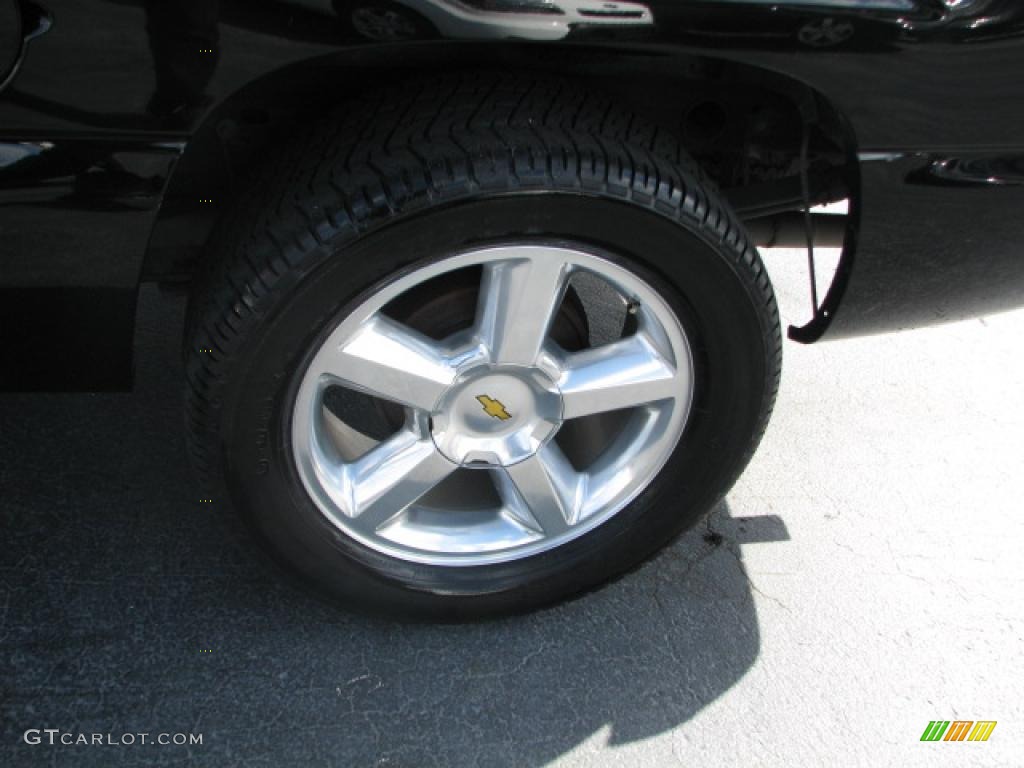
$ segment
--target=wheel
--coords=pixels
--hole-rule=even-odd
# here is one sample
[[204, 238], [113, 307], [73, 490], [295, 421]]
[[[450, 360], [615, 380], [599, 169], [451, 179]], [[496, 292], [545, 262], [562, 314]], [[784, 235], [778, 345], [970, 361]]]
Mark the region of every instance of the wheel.
[[437, 36], [437, 30], [429, 20], [412, 9], [399, 3], [382, 0], [334, 0], [334, 10], [341, 19], [346, 19], [353, 32], [366, 39], [379, 42], [391, 42], [432, 38]]
[[725, 493], [750, 458], [767, 423], [778, 383], [782, 340], [771, 286], [755, 250], [726, 206], [669, 135], [571, 83], [482, 76], [418, 82], [350, 104], [284, 147], [218, 229], [190, 308], [187, 363], [189, 419], [196, 460], [218, 499], [228, 497], [277, 560], [322, 591], [352, 606], [410, 617], [457, 620], [530, 610], [586, 591], [638, 565], [696, 521]]

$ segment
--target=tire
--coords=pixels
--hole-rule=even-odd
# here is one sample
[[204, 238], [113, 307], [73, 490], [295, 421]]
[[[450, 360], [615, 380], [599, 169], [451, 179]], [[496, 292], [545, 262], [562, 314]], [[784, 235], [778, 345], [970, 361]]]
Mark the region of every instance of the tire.
[[[476, 619], [535, 609], [580, 594], [634, 568], [690, 527], [724, 495], [749, 461], [767, 424], [780, 378], [781, 337], [775, 299], [763, 265], [736, 218], [671, 135], [573, 83], [483, 74], [419, 81], [348, 104], [329, 119], [297, 136], [267, 166], [215, 232], [191, 302], [187, 334], [188, 420], [195, 461], [216, 499], [229, 498], [276, 560], [325, 595], [370, 612], [432, 620]], [[453, 264], [494, 278], [478, 293], [489, 296], [508, 256], [573, 260], [643, 301], [630, 306], [619, 335], [666, 339], [679, 385], [668, 399], [622, 413], [630, 431], [652, 412], [680, 431], [674, 442], [662, 435], [649, 480], [617, 499], [614, 511], [564, 542], [542, 524], [522, 529], [550, 543], [468, 556], [442, 549], [434, 560], [418, 558], [420, 538], [396, 555], [374, 527], [364, 540], [344, 515], [329, 515], [302, 452], [322, 438], [323, 427], [304, 429], [329, 411], [340, 420], [327, 396], [299, 408], [307, 392], [318, 392], [319, 349], [350, 349], [323, 343], [351, 326], [374, 304], [411, 284], [420, 285], [379, 309], [374, 319], [396, 311], [411, 324], [403, 296], [458, 289]], [[364, 420], [354, 429], [381, 440], [411, 418], [444, 449], [435, 415], [421, 425], [417, 411], [375, 400], [349, 408]], [[552, 302], [554, 349], [587, 347], [593, 332], [579, 316], [585, 304], [571, 293], [560, 309]], [[496, 482], [519, 471], [500, 441], [486, 468]], [[361, 366], [347, 365], [340, 375], [367, 378]], [[477, 470], [459, 453], [461, 478]], [[420, 535], [411, 511], [401, 524]], [[574, 409], [566, 386], [561, 416]], [[435, 333], [436, 338], [456, 338], [451, 325]], [[562, 440], [546, 433], [544, 452]], [[505, 367], [503, 375], [520, 376], [520, 367]], [[425, 312], [435, 324], [444, 311]], [[623, 457], [633, 443], [619, 439]], [[448, 276], [426, 280], [432, 269]], [[443, 535], [462, 536], [457, 525]]]

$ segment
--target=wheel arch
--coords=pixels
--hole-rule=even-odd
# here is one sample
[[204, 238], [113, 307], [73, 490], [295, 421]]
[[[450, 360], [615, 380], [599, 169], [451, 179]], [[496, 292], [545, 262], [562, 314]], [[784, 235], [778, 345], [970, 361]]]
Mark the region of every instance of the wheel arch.
[[[427, 43], [379, 46], [336, 52], [283, 65], [239, 87], [210, 111], [188, 141], [172, 173], [143, 259], [142, 280], [186, 284], [204, 257], [204, 245], [217, 220], [244, 186], [246, 175], [272, 145], [294, 133], [305, 121], [317, 119], [356, 93], [412, 77], [452, 74], [465, 69], [513, 71], [573, 79], [625, 102], [631, 110], [675, 130], [712, 180], [722, 189], [743, 218], [802, 206], [794, 171], [802, 164], [800, 139], [793, 131], [814, 130], [823, 157], [817, 160], [827, 171], [816, 178], [812, 195], [821, 201], [846, 195], [851, 201], [839, 278], [823, 304], [834, 312], [842, 292], [842, 274], [849, 269], [856, 226], [856, 201], [859, 185], [855, 135], [852, 126], [826, 95], [794, 77], [773, 70], [723, 58], [665, 51], [645, 52], [574, 45], [447, 43], [443, 46]], [[744, 161], [751, 152], [762, 156], [757, 162], [758, 183], [750, 183]], [[751, 134], [759, 131], [769, 146], [752, 146]]]

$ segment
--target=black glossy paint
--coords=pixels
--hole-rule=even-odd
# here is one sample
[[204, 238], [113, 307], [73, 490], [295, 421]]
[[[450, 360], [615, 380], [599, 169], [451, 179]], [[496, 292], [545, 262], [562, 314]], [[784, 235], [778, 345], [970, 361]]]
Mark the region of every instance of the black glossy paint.
[[15, 63], [21, 51], [22, 41], [20, 7], [16, 0], [0, 0], [0, 84], [5, 82]]
[[[24, 353], [0, 379], [0, 388], [102, 386], [125, 380], [132, 328], [124, 328], [150, 246], [147, 277], [174, 271], [176, 246], [161, 226], [175, 216], [201, 229], [213, 218], [176, 198], [202, 189], [211, 154], [199, 150], [232, 124], [221, 121], [218, 108], [273, 77], [287, 89], [292, 71], [305, 83], [324, 81], [327, 99], [342, 99], [349, 88], [364, 87], [385, 67], [392, 75], [438, 67], [504, 66], [583, 72], [599, 80], [633, 82], [640, 102], [664, 100], [663, 93], [646, 94], [647, 81], [718, 71], [731, 63], [779, 74], [812, 87], [841, 117], [861, 163], [851, 231], [838, 277], [815, 321], [792, 335], [806, 341], [906, 327], [1024, 304], [1024, 265], [1016, 243], [1023, 232], [1020, 160], [1024, 152], [1024, 7], [1015, 0], [974, 0], [949, 11], [937, 0], [921, 0], [905, 10], [856, 8], [825, 0], [817, 5], [696, 0], [655, 0], [647, 4], [654, 23], [580, 24], [556, 33], [515, 31], [516, 41], [489, 27], [452, 29], [435, 16], [445, 0], [404, 0], [430, 23], [412, 23], [407, 40], [384, 44], [361, 37], [351, 15], [365, 0], [18, 0], [23, 26], [16, 73], [0, 94], [0, 287], [8, 297], [28, 286], [35, 292], [4, 311], [3, 342]], [[33, 330], [44, 327], [65, 358], [63, 383], [31, 360]], [[50, 308], [73, 323], [42, 323]], [[91, 312], [101, 303], [121, 310]], [[100, 360], [110, 376], [95, 373]]]
[[141, 261], [170, 171], [184, 144], [132, 138], [103, 139], [65, 138], [54, 141], [0, 142], [0, 349], [4, 349], [4, 362], [0, 369], [0, 390], [46, 389], [50, 391], [119, 389], [130, 384], [132, 339]]

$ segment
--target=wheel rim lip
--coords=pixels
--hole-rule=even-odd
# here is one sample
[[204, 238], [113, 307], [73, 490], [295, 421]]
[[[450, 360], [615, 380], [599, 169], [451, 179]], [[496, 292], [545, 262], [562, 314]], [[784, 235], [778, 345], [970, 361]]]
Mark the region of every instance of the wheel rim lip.
[[[688, 334], [666, 300], [644, 279], [620, 263], [607, 251], [574, 243], [547, 244], [533, 241], [484, 246], [464, 250], [403, 272], [379, 285], [322, 338], [304, 370], [290, 411], [291, 459], [306, 492], [325, 519], [343, 534], [377, 552], [408, 562], [430, 565], [477, 566], [503, 563], [547, 552], [573, 541], [614, 517], [648, 487], [675, 450], [689, 421], [694, 391], [694, 364]], [[645, 461], [643, 475], [597, 510], [587, 509], [582, 521], [572, 525], [562, 535], [526, 538], [512, 547], [492, 550], [458, 551], [425, 551], [379, 535], [369, 535], [350, 523], [352, 519], [334, 502], [312, 455], [310, 440], [326, 388], [320, 376], [311, 376], [314, 358], [378, 314], [387, 303], [420, 283], [461, 268], [516, 258], [521, 251], [552, 250], [568, 260], [570, 271], [591, 272], [624, 294], [639, 299], [644, 307], [657, 306], [658, 321], [664, 321], [678, 369], [685, 369], [686, 387], [666, 405], [644, 405], [635, 407], [635, 441], [639, 441], [644, 431], [662, 433], [655, 459]], [[480, 350], [469, 350], [467, 359], [471, 361], [459, 373], [480, 363]], [[541, 359], [537, 365], [548, 377], [556, 378], [548, 359]], [[410, 417], [422, 420], [421, 427], [429, 433], [426, 413]], [[637, 445], [630, 454], [639, 454], [649, 445]]]

